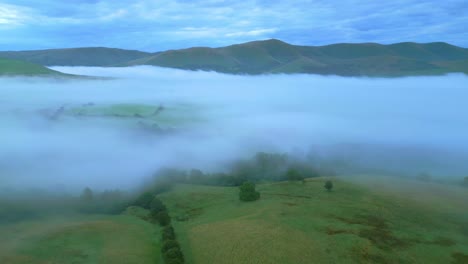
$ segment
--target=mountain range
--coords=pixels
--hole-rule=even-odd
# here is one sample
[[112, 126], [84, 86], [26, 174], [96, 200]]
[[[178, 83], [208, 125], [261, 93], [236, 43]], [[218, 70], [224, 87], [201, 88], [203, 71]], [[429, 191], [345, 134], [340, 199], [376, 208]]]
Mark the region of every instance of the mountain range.
[[[115, 67], [145, 65], [149, 65], [189, 70], [196, 70], [213, 71], [234, 74], [266, 74], [283, 73], [287, 74], [298, 73], [327, 75], [384, 77], [422, 75], [434, 75], [458, 72], [468, 74], [468, 49], [451, 45], [443, 42], [436, 42], [423, 44], [407, 42], [386, 45], [374, 43], [360, 43], [354, 44], [346, 43], [321, 46], [304, 46], [292, 45], [276, 39], [257, 41], [217, 48], [199, 47], [151, 53], [141, 51], [99, 47], [21, 51], [0, 51], [0, 58], [11, 59], [34, 64], [38, 66], [86, 66]], [[5, 65], [0, 68], [0, 74], [5, 74]]]

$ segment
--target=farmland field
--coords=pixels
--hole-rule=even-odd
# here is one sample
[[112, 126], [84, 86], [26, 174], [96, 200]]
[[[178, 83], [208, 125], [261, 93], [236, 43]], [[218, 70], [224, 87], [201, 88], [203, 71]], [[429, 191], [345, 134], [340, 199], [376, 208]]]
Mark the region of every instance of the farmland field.
[[[341, 179], [336, 181], [336, 188], [330, 193], [323, 188], [324, 178], [308, 179], [305, 184], [288, 182], [260, 184], [257, 188], [261, 194], [261, 200], [251, 203], [242, 203], [237, 199], [238, 188], [179, 185], [173, 191], [162, 196], [169, 207], [173, 218], [175, 227], [187, 259], [191, 263], [312, 263], [387, 263], [466, 263], [468, 255], [468, 193], [460, 187], [396, 179], [369, 180], [367, 184], [363, 185]], [[406, 192], [394, 186], [406, 185]], [[429, 203], [441, 205], [433, 207], [427, 206]], [[432, 195], [431, 191], [436, 191], [438, 195]]]
[[160, 263], [160, 251], [159, 230], [156, 226], [132, 216], [86, 215], [74, 215], [72, 216], [48, 217], [44, 219], [29, 220], [0, 226], [0, 233], [2, 238], [0, 242], [0, 263], [16, 264], [37, 263], [84, 263], [119, 263], [124, 264], [137, 263]]

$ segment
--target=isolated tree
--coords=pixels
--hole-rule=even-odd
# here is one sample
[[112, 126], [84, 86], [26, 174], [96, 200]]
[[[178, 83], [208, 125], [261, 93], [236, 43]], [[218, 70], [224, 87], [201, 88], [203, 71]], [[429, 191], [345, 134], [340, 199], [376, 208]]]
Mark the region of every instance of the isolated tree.
[[333, 186], [333, 182], [331, 180], [327, 180], [324, 185], [324, 187], [326, 190], [330, 192], [332, 190]]
[[80, 197], [82, 201], [89, 202], [93, 201], [94, 197], [93, 191], [88, 187], [86, 187], [82, 192]]
[[289, 181], [303, 181], [304, 179], [300, 171], [294, 168], [290, 168], [286, 173], [286, 176]]
[[242, 201], [254, 201], [259, 199], [260, 198], [260, 194], [259, 192], [255, 190], [255, 184], [251, 182], [244, 182], [239, 188], [240, 190], [239, 195], [239, 199]]

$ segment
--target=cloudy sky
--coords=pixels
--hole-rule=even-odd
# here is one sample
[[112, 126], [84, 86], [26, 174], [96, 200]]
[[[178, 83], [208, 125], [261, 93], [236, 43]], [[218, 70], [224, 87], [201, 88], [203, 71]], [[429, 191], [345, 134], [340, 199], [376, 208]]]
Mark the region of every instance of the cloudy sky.
[[67, 1], [59, 0], [0, 0], [0, 50], [13, 50], [92, 46], [101, 46], [154, 51], [195, 46], [207, 46], [214, 47], [260, 39], [277, 38], [290, 43], [305, 45], [320, 45], [341, 42], [368, 42], [391, 43], [407, 41], [423, 42], [442, 41], [468, 48], [468, 2], [464, 0], [396, 0], [392, 1], [356, 0], [246, 0], [242, 1], [226, 0], [122, 0], [118, 1], [80, 0]]

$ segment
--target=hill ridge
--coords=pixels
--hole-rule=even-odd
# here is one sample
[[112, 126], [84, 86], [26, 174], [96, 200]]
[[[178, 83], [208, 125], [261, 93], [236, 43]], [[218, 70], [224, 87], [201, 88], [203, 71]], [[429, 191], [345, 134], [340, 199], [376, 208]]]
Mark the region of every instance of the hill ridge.
[[158, 52], [147, 52], [115, 48], [97, 47], [85, 47], [28, 51], [8, 51], [0, 52], [0, 57], [22, 60], [43, 65], [78, 66], [98, 66], [102, 67], [148, 65], [189, 70], [203, 70], [234, 74], [251, 74], [296, 73], [351, 76], [386, 76], [432, 75], [459, 72], [468, 74], [468, 49], [441, 42], [420, 43], [412, 42], [402, 42], [390, 44], [369, 43], [338, 43], [320, 46], [307, 46], [295, 45], [276, 39], [265, 39], [215, 48], [207, 47], [193, 47], [182, 49], [175, 49]]

